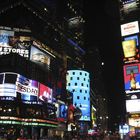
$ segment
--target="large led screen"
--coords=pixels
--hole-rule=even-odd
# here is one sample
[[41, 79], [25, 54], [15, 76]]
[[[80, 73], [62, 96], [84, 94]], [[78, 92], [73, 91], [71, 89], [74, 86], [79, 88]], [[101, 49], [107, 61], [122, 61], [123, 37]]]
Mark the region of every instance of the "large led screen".
[[140, 99], [136, 99], [132, 100], [126, 100], [126, 111], [130, 113], [140, 113]]
[[29, 40], [27, 40], [27, 38], [29, 39], [28, 37], [18, 36], [14, 36], [0, 35], [0, 55], [4, 55], [12, 53], [17, 53], [22, 56], [26, 58], [30, 57], [29, 56], [29, 48], [31, 44], [31, 41]]
[[139, 92], [140, 90], [140, 63], [135, 63], [137, 64], [124, 65], [124, 78], [125, 92], [128, 93], [132, 93]]
[[39, 49], [33, 46], [31, 48], [30, 56], [30, 60], [44, 67], [48, 67], [50, 64], [50, 59], [49, 55], [48, 55]]
[[129, 126], [130, 125], [124, 124], [126, 125], [121, 124], [123, 125], [119, 125], [119, 133], [122, 134], [126, 134], [130, 131], [129, 128], [130, 130]]
[[65, 118], [66, 120], [67, 115], [67, 111], [68, 107], [66, 105], [62, 104], [60, 104], [60, 108], [58, 109], [60, 109], [59, 114], [60, 112], [59, 117], [61, 118]]
[[120, 12], [123, 14], [128, 14], [130, 12], [137, 10], [139, 7], [139, 1], [135, 0], [123, 0], [121, 4]]
[[39, 93], [38, 88], [38, 82], [34, 80], [31, 80], [23, 76], [18, 74], [17, 82], [16, 83], [17, 89], [16, 89], [18, 93], [18, 94], [20, 97], [22, 101], [38, 101], [38, 91]]
[[3, 100], [11, 100], [15, 99], [17, 95], [16, 92], [16, 84], [17, 74], [15, 73], [10, 72], [6, 72], [4, 73], [0, 73], [0, 99]]
[[79, 70], [69, 70], [67, 73], [67, 90], [73, 93], [73, 105], [76, 107], [80, 108], [82, 112], [82, 118], [81, 116], [80, 120], [85, 121], [90, 121], [90, 97], [89, 92], [90, 88], [89, 77], [89, 73], [85, 71]]
[[40, 100], [45, 102], [52, 103], [52, 89], [42, 84], [39, 84], [39, 98]]
[[138, 35], [132, 35], [134, 36], [124, 37], [124, 41], [131, 40], [135, 40], [136, 42], [136, 46], [140, 45], [139, 44], [139, 42]]
[[132, 34], [139, 33], [139, 26], [138, 21], [136, 21], [127, 23], [121, 25], [121, 35], [124, 36], [131, 35]]
[[137, 47], [136, 46], [136, 41], [134, 40], [126, 40], [128, 41], [123, 41], [122, 44], [124, 56], [124, 62], [127, 63], [138, 62], [139, 60], [139, 51]]

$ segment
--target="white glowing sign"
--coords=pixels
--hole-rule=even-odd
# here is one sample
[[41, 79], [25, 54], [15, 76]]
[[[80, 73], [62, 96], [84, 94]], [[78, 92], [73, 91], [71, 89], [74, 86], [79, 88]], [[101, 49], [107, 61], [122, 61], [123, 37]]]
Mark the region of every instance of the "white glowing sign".
[[132, 22], [124, 24], [121, 25], [121, 35], [124, 36], [131, 35], [132, 34], [139, 33], [139, 28], [138, 21], [133, 21], [135, 22]]

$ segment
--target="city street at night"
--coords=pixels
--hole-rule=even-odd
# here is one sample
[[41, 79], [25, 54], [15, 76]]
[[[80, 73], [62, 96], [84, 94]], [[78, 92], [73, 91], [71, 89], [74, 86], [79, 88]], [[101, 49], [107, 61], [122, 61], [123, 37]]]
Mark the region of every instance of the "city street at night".
[[0, 140], [140, 140], [140, 40], [139, 42], [140, 34], [139, 30], [140, 24], [140, 0], [105, 0], [101, 1], [71, 0], [2, 0], [0, 6], [0, 98]]

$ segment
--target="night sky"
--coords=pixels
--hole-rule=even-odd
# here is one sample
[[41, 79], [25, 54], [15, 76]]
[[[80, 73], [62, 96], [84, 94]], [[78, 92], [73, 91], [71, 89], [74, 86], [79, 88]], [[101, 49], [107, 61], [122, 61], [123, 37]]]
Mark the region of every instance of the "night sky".
[[125, 98], [123, 80], [123, 57], [121, 45], [121, 41], [120, 22], [119, 10], [118, 8], [119, 2], [110, 0], [106, 0], [101, 3], [101, 1], [95, 5], [88, 3], [85, 4], [85, 16], [87, 21], [86, 24], [87, 24], [85, 29], [86, 33], [86, 41], [87, 49], [91, 54], [92, 55], [88, 55], [88, 62], [86, 62], [90, 65], [89, 67], [91, 72], [94, 72], [94, 65], [92, 65], [92, 58], [94, 58], [91, 53], [95, 46], [97, 46], [99, 50], [99, 52], [101, 59], [105, 64], [102, 69], [102, 75], [103, 81], [105, 88], [106, 94], [108, 98], [108, 104], [110, 117], [110, 121], [111, 125], [118, 122], [124, 122], [125, 116], [125, 104], [124, 100]]

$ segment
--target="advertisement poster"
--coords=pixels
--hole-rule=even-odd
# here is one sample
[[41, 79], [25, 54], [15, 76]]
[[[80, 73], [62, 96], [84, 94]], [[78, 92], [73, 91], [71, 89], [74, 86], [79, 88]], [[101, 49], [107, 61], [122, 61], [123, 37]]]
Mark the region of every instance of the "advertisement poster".
[[137, 47], [136, 46], [136, 41], [134, 40], [126, 40], [128, 41], [123, 41], [122, 44], [124, 56], [124, 63], [139, 62], [139, 51]]
[[130, 113], [140, 113], [140, 99], [135, 99], [131, 100], [126, 100], [126, 111]]
[[38, 91], [39, 93], [38, 88], [38, 82], [34, 80], [31, 80], [23, 76], [18, 74], [18, 76], [16, 84], [17, 89], [16, 89], [19, 94], [20, 94], [22, 102], [23, 101], [38, 101]]
[[139, 42], [138, 35], [132, 35], [134, 36], [124, 37], [124, 41], [133, 40], [137, 41], [136, 42], [136, 46], [139, 46]]
[[66, 120], [67, 115], [67, 111], [68, 107], [66, 105], [62, 104], [60, 106], [60, 113], [59, 117], [61, 118], [65, 118]]
[[39, 86], [39, 98], [40, 100], [45, 102], [52, 103], [52, 89], [40, 83]]
[[135, 0], [121, 0], [121, 4], [120, 9], [121, 14], [128, 14], [133, 11], [138, 10], [139, 6], [139, 1]]
[[30, 60], [38, 64], [39, 65], [44, 67], [44, 68], [49, 66], [50, 64], [50, 56], [45, 53], [39, 49], [33, 46], [31, 48], [30, 56]]
[[127, 23], [121, 25], [121, 35], [124, 36], [131, 35], [132, 34], [139, 33], [139, 25], [138, 21], [136, 21]]
[[124, 78], [125, 92], [128, 93], [133, 93], [140, 92], [140, 63], [135, 63], [137, 64], [124, 65]]
[[0, 35], [0, 55], [4, 55], [12, 53], [17, 53], [22, 56], [26, 58], [30, 57], [29, 56], [29, 48], [31, 45], [30, 37], [18, 36], [14, 36]]

